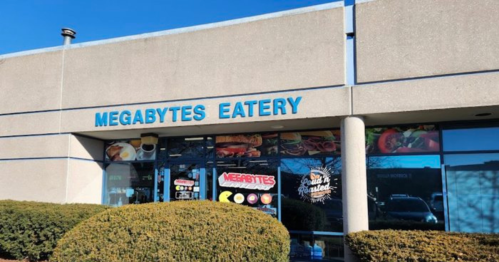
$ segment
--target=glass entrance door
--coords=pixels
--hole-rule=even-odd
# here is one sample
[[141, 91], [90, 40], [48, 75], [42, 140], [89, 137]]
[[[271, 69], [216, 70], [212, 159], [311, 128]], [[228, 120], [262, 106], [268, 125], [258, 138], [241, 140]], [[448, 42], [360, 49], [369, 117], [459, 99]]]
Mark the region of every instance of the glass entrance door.
[[205, 169], [201, 162], [197, 161], [186, 162], [185, 160], [181, 162], [173, 162], [169, 164], [169, 182], [165, 189], [169, 191], [169, 201], [188, 200], [201, 200], [206, 199], [206, 174]]

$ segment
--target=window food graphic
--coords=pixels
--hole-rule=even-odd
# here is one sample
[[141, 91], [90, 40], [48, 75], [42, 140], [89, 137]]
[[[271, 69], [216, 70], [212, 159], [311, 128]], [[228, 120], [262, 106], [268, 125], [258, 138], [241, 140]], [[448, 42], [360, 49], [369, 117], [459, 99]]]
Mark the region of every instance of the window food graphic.
[[303, 200], [313, 203], [321, 202], [322, 203], [327, 200], [331, 199], [331, 192], [337, 187], [331, 186], [331, 176], [328, 168], [319, 167], [317, 168], [312, 168], [309, 174], [307, 174], [302, 177], [300, 185], [298, 189], [298, 193]]
[[142, 144], [140, 139], [136, 139], [134, 140], [114, 141], [106, 144], [106, 160], [115, 162], [124, 161], [147, 160], [155, 160], [156, 156], [156, 145], [152, 144]]
[[281, 133], [281, 138], [280, 151], [282, 155], [302, 156], [339, 154], [341, 149], [340, 130], [325, 130], [323, 131], [293, 132], [287, 133]]
[[381, 128], [370, 128], [366, 129], [366, 153], [409, 153], [432, 152], [438, 152], [440, 148], [439, 132], [434, 125], [422, 125], [418, 126], [401, 127]]
[[278, 137], [277, 133], [273, 133], [269, 134], [263, 134], [241, 135], [234, 135], [216, 136], [216, 154], [218, 158], [243, 157], [255, 157], [275, 155], [277, 154]]

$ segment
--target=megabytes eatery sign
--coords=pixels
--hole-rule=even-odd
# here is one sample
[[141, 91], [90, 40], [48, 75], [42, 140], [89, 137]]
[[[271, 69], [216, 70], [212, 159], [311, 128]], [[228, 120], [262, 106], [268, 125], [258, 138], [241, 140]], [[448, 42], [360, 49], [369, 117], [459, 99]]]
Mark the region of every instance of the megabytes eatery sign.
[[[206, 106], [202, 104], [165, 107], [152, 107], [144, 109], [128, 110], [127, 109], [98, 112], [95, 115], [95, 127], [118, 126], [138, 125], [171, 122], [203, 121], [207, 117]], [[225, 119], [248, 118], [276, 115], [297, 114], [302, 97], [298, 96], [296, 97], [278, 98], [270, 99], [254, 100], [238, 101], [234, 103], [224, 102], [218, 104], [218, 119]]]

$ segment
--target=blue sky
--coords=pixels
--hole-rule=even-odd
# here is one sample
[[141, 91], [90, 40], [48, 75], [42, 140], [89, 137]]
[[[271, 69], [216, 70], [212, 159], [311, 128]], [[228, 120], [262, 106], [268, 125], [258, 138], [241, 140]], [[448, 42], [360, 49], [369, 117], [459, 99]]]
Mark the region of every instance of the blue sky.
[[181, 0], [174, 1], [170, 0], [144, 0], [140, 1], [122, 0], [89, 0], [85, 1], [69, 0], [0, 0], [0, 54], [10, 53], [35, 49], [62, 45], [62, 38], [59, 31], [63, 27], [69, 27], [77, 30], [77, 38], [73, 43], [78, 43], [177, 28], [222, 21], [321, 4], [333, 2], [338, 0]]

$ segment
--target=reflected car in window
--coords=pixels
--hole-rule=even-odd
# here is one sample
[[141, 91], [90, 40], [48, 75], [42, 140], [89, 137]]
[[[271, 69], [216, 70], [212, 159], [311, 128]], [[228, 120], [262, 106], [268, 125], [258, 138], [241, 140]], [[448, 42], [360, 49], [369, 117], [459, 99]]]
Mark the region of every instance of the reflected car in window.
[[431, 211], [429, 207], [421, 198], [417, 197], [392, 197], [386, 203], [386, 211], [385, 216], [389, 219], [394, 219], [414, 221], [424, 222], [431, 223], [437, 223], [438, 221]]
[[437, 218], [437, 219], [442, 220], [444, 219], [444, 208], [443, 199], [443, 195], [444, 194], [436, 192], [438, 193], [434, 193], [431, 195], [430, 206], [430, 207], [432, 211]]
[[[342, 200], [340, 199], [332, 198], [334, 199], [327, 200], [324, 210], [325, 210], [327, 218], [331, 222], [343, 223], [343, 209]], [[380, 211], [378, 206], [376, 202], [372, 197], [368, 196], [368, 214], [369, 220], [375, 220], [378, 216]]]

